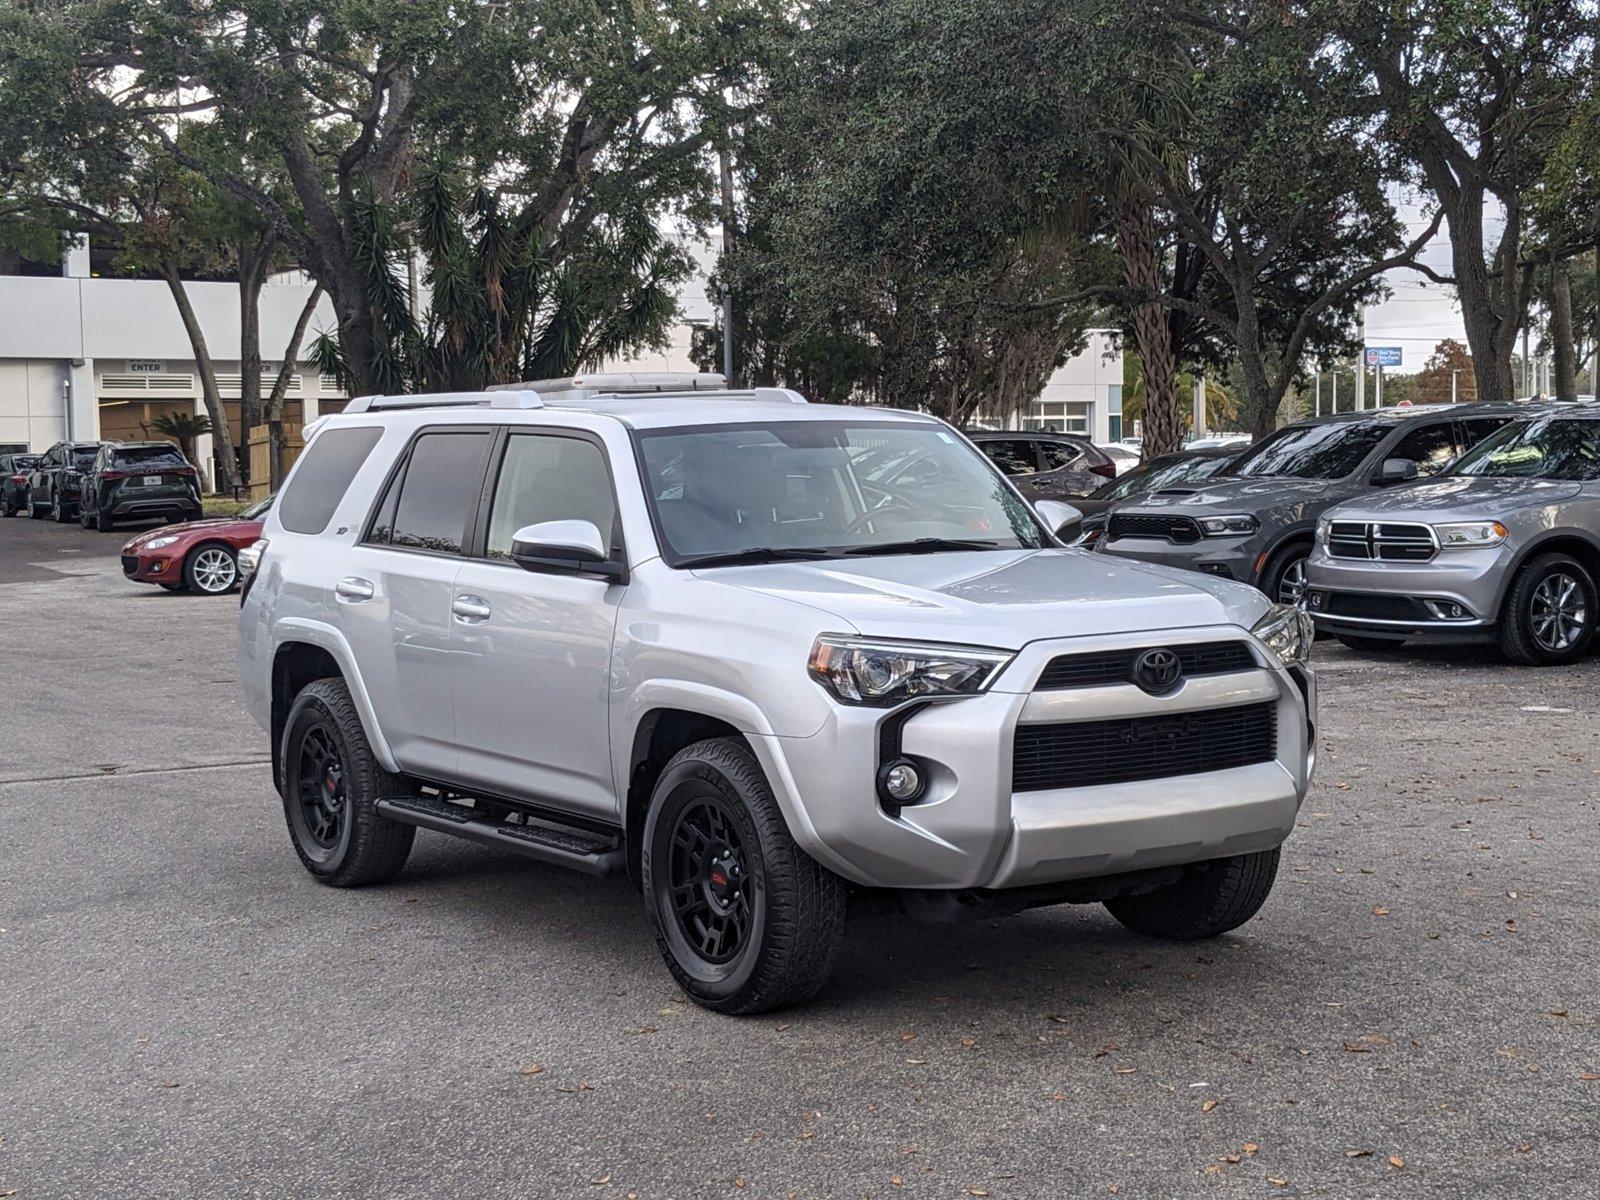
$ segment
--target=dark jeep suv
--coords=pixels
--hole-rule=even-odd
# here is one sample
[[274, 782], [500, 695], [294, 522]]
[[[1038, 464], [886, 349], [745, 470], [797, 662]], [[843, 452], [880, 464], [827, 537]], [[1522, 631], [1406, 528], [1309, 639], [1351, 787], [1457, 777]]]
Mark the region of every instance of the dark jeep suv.
[[29, 474], [27, 500], [30, 518], [41, 519], [48, 516], [61, 523], [69, 521], [77, 512], [83, 475], [93, 463], [100, 444], [96, 442], [77, 443], [59, 442], [49, 448]]
[[1313, 545], [1317, 520], [1330, 505], [1438, 473], [1463, 453], [1513, 419], [1530, 414], [1527, 406], [1470, 404], [1400, 408], [1350, 413], [1289, 424], [1247, 450], [1220, 479], [1158, 490], [1112, 508], [1099, 549], [1106, 553], [1193, 569], [1254, 584], [1280, 603], [1297, 603], [1305, 589], [1305, 563]]
[[1087, 496], [1107, 481], [1117, 478], [1114, 461], [1085, 437], [1044, 431], [974, 431], [967, 436], [1011, 481], [1031, 501], [1046, 499], [1065, 500]]
[[157, 519], [172, 521], [198, 520], [202, 515], [197, 473], [178, 447], [169, 442], [104, 442], [84, 478], [80, 502], [80, 520], [85, 528], [97, 528], [103, 532], [112, 530], [117, 522]]

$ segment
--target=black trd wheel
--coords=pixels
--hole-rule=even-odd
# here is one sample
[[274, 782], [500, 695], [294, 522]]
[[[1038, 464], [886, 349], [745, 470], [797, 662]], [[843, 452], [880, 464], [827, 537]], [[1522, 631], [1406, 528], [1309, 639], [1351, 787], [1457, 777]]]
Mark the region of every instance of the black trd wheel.
[[1391, 639], [1345, 634], [1335, 634], [1336, 638], [1340, 643], [1353, 650], [1368, 652], [1378, 652], [1396, 649], [1404, 645], [1403, 641], [1396, 639]]
[[1273, 886], [1279, 860], [1279, 848], [1192, 865], [1177, 882], [1143, 894], [1128, 896], [1106, 902], [1107, 911], [1127, 928], [1151, 937], [1176, 941], [1199, 940], [1217, 936], [1243, 925], [1261, 908]]
[[1507, 594], [1500, 617], [1499, 638], [1502, 650], [1512, 661], [1525, 665], [1560, 665], [1577, 661], [1584, 654], [1595, 633], [1597, 602], [1596, 583], [1583, 565], [1564, 554], [1553, 553], [1536, 556], [1520, 569]]
[[1296, 543], [1276, 552], [1267, 564], [1261, 575], [1260, 588], [1273, 601], [1286, 604], [1296, 604], [1302, 600], [1306, 587], [1305, 567], [1310, 551], [1310, 545], [1303, 543]]
[[377, 764], [343, 680], [323, 678], [307, 686], [296, 698], [286, 723], [281, 750], [282, 798], [292, 840], [304, 867], [321, 881], [334, 886], [355, 886], [386, 881], [402, 870], [414, 840], [415, 827], [387, 819], [377, 812], [376, 801], [382, 797], [406, 794], [411, 790]]
[[685, 749], [671, 760], [655, 787], [644, 833], [642, 875], [646, 902], [665, 961], [680, 987], [696, 1002], [719, 1013], [752, 1014], [797, 1004], [814, 996], [829, 975], [843, 935], [845, 892], [843, 881], [809, 857], [794, 842], [758, 763], [743, 741], [729, 738], [705, 741]]

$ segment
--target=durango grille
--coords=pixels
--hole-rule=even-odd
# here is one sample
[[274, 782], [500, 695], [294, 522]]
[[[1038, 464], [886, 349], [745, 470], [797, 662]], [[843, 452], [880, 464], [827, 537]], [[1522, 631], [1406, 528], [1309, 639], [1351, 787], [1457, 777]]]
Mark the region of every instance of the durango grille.
[[[1035, 690], [1058, 690], [1126, 683], [1133, 683], [1133, 663], [1147, 647], [1135, 647], [1127, 649], [1063, 655], [1053, 658], [1046, 666], [1035, 686]], [[1188, 677], [1234, 673], [1256, 669], [1257, 663], [1245, 643], [1237, 641], [1216, 641], [1169, 647], [1179, 658], [1183, 676]]]
[[1013, 791], [1020, 792], [1114, 784], [1212, 772], [1274, 760], [1277, 740], [1275, 704], [1262, 703], [1198, 712], [1100, 721], [1018, 726], [1013, 741]]
[[1188, 516], [1127, 513], [1112, 513], [1108, 525], [1108, 540], [1114, 540], [1125, 537], [1162, 539], [1179, 544], [1189, 544], [1199, 541], [1201, 536], [1196, 520]]
[[1327, 547], [1329, 555], [1336, 558], [1393, 561], [1428, 561], [1434, 557], [1436, 546], [1431, 528], [1425, 525], [1404, 523], [1334, 521], [1330, 523]]

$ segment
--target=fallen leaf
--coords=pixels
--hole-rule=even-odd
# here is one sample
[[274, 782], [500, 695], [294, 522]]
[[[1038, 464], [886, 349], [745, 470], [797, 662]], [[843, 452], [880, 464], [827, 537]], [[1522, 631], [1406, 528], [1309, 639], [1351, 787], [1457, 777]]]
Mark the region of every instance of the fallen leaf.
[[917, 1036], [914, 1032], [907, 1032], [900, 1035], [900, 1042], [910, 1042], [916, 1040]]
[[1260, 1148], [1258, 1144], [1247, 1142], [1242, 1147], [1244, 1153], [1248, 1155], [1253, 1155], [1257, 1153]]
[[604, 1174], [591, 1180], [592, 1185], [599, 1186], [607, 1185], [611, 1182], [613, 1177], [612, 1173], [608, 1171]]
[[180, 1081], [162, 1081], [160, 1085], [163, 1088], [169, 1089], [181, 1086]]
[[1347, 1043], [1343, 1043], [1344, 1050], [1352, 1053], [1371, 1053], [1373, 1049], [1369, 1046], [1356, 1043]]
[[889, 1181], [891, 1185], [898, 1188], [904, 1186], [904, 1179], [898, 1174], [896, 1174], [891, 1176]]
[[531, 1076], [540, 1074], [544, 1072], [545, 1068], [543, 1064], [534, 1063], [525, 1066], [520, 1069], [519, 1074], [526, 1076]]
[[1390, 1155], [1387, 1160], [1388, 1164], [1395, 1169], [1403, 1169], [1406, 1165], [1405, 1160], [1398, 1155]]
[[1373, 1152], [1369, 1149], [1348, 1148], [1345, 1152], [1346, 1158], [1358, 1158], [1371, 1156]]
[[1591, 1082], [1600, 1081], [1600, 1073], [1590, 1072], [1582, 1072], [1578, 1077], [1580, 1081]]
[[1286, 1187], [1288, 1182], [1286, 1178], [1282, 1177], [1269, 1177], [1268, 1182], [1279, 1187]]
[[1202, 1113], [1209, 1113], [1218, 1107], [1222, 1101], [1214, 1098], [1208, 1099], [1202, 1104]]
[[748, 1186], [745, 1177], [741, 1175], [735, 1177], [733, 1183], [736, 1188], [743, 1189]]
[[967, 1188], [965, 1194], [975, 1197], [988, 1197], [990, 1194], [987, 1190], [979, 1188]]
[[1122, 1075], [1132, 1074], [1136, 1072], [1136, 1068], [1128, 1067], [1113, 1068], [1113, 1074]]
[[1372, 909], [1373, 915], [1382, 917], [1390, 915], [1390, 911], [1387, 907], [1377, 906]]

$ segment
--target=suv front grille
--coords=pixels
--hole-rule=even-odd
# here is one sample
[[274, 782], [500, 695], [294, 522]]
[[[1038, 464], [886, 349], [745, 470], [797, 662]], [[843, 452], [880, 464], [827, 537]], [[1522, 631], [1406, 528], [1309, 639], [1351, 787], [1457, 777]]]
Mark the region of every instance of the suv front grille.
[[1393, 561], [1427, 561], [1433, 558], [1437, 548], [1431, 529], [1423, 524], [1399, 523], [1334, 521], [1330, 523], [1327, 549], [1330, 556], [1336, 558]]
[[1021, 792], [1115, 784], [1219, 771], [1274, 760], [1277, 742], [1276, 707], [1270, 702], [1207, 711], [1100, 721], [1018, 726], [1013, 741], [1013, 792]]
[[[1062, 655], [1053, 658], [1046, 666], [1034, 689], [1044, 691], [1132, 683], [1134, 662], [1149, 646], [1126, 649]], [[1256, 669], [1258, 665], [1246, 644], [1239, 641], [1216, 641], [1169, 647], [1180, 659], [1183, 676], [1190, 677], [1233, 673]]]
[[1108, 523], [1108, 541], [1126, 537], [1163, 539], [1178, 544], [1191, 544], [1200, 540], [1201, 534], [1195, 519], [1186, 516], [1128, 513], [1112, 513]]

